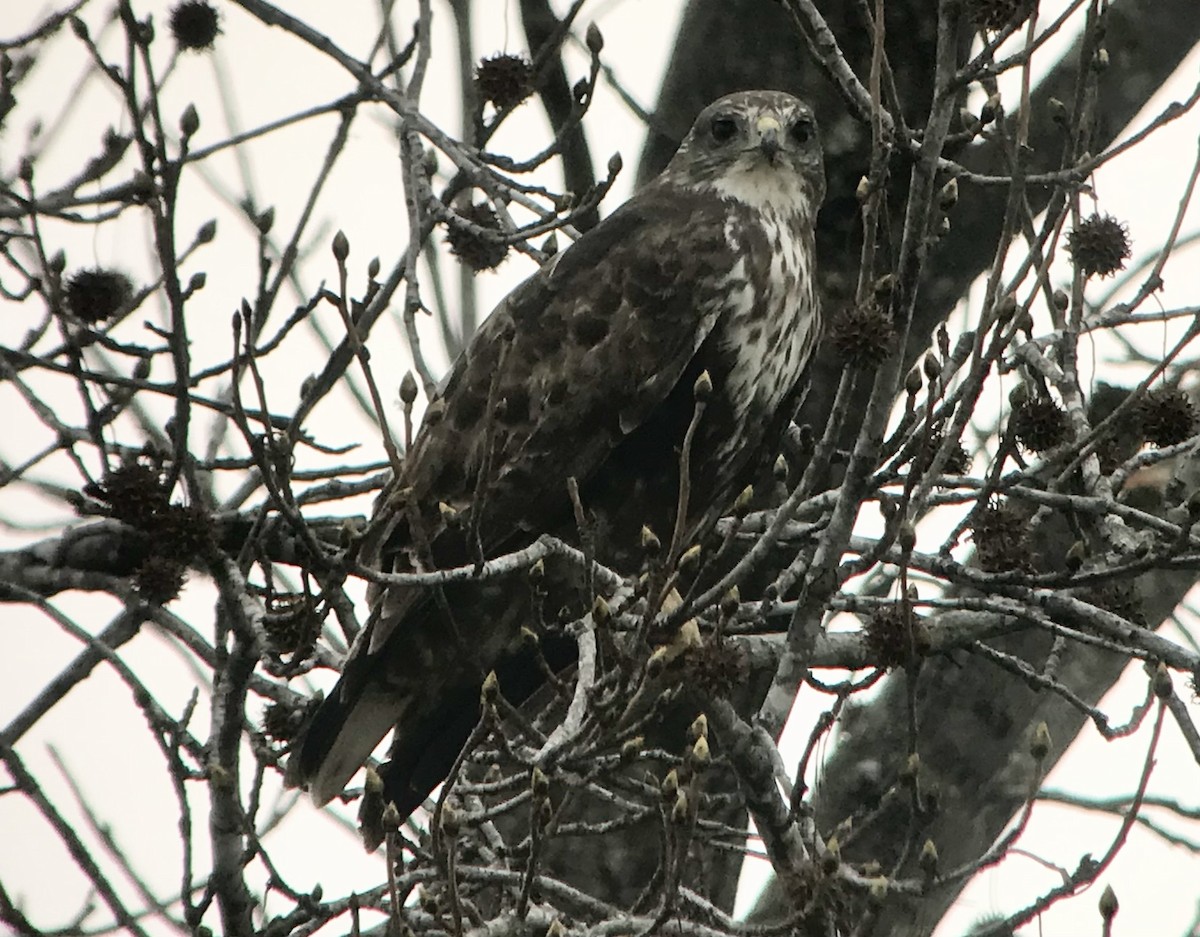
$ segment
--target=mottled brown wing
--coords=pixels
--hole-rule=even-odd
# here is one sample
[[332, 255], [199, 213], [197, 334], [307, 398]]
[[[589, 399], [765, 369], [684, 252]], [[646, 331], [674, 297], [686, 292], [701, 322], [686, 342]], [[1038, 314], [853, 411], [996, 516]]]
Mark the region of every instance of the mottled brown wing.
[[[454, 368], [408, 457], [402, 483], [381, 510], [386, 518], [377, 557], [383, 569], [407, 569], [463, 565], [528, 543], [542, 532], [558, 530], [571, 513], [565, 481], [572, 476], [584, 487], [605, 471], [607, 459], [627, 436], [638, 429], [676, 386], [727, 302], [721, 287], [735, 259], [726, 238], [727, 209], [718, 198], [660, 185], [651, 185], [510, 294], [486, 321]], [[313, 796], [319, 803], [335, 794], [398, 719], [397, 748], [415, 757], [431, 734], [428, 724], [443, 691], [460, 690], [461, 679], [443, 672], [443, 660], [419, 660], [406, 638], [428, 629], [429, 590], [391, 587], [374, 594], [369, 628], [352, 653], [341, 681], [314, 722], [302, 754], [302, 773], [313, 778]], [[476, 646], [483, 661], [496, 654], [512, 622], [466, 621], [455, 641]], [[449, 526], [441, 504], [459, 512]], [[423, 634], [423, 641], [452, 639]], [[406, 727], [419, 724], [406, 739]]]

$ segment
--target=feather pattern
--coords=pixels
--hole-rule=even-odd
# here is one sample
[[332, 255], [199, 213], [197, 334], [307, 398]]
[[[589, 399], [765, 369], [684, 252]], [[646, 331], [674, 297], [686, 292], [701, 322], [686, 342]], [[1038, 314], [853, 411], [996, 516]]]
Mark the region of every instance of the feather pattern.
[[[592, 521], [598, 559], [620, 570], [635, 572], [639, 528], [672, 529], [678, 484], [678, 450], [693, 411], [693, 383], [708, 370], [715, 390], [694, 442], [688, 534], [701, 537], [776, 444], [790, 416], [786, 409], [820, 333], [813, 264], [813, 226], [825, 183], [811, 110], [794, 97], [779, 92], [748, 92], [720, 99], [704, 111], [665, 173], [512, 292], [489, 317], [454, 366], [394, 484], [380, 503], [364, 556], [384, 569], [406, 571], [467, 565], [526, 546], [543, 533], [578, 539], [566, 481], [575, 478]], [[505, 694], [520, 697], [541, 679], [520, 651], [519, 628], [533, 621], [528, 585], [518, 579], [488, 578], [427, 589], [392, 587], [371, 590], [369, 621], [348, 659], [340, 682], [313, 718], [291, 771], [320, 804], [337, 795], [390, 727], [395, 727], [388, 795], [406, 816], [444, 776], [476, 719], [481, 678], [497, 668]], [[547, 590], [570, 609], [579, 602], [575, 570], [554, 562], [547, 567]], [[545, 646], [556, 667], [570, 662], [573, 643]]]

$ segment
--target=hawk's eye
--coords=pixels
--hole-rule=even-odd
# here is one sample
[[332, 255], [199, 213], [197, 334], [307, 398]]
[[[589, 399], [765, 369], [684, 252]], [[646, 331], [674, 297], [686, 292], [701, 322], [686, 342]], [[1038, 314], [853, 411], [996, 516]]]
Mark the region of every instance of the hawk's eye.
[[813, 126], [810, 120], [806, 118], [799, 118], [790, 128], [788, 134], [791, 141], [799, 145], [807, 144], [812, 139], [813, 133]]
[[737, 124], [735, 120], [728, 116], [718, 116], [713, 118], [710, 127], [710, 132], [714, 141], [718, 143], [725, 143], [731, 140], [737, 134]]

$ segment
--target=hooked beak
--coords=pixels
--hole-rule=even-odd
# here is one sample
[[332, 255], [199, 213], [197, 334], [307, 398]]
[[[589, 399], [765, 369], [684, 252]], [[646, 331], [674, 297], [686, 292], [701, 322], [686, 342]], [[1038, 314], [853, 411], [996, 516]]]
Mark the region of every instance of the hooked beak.
[[781, 124], [772, 116], [763, 116], [757, 121], [756, 128], [759, 135], [758, 149], [762, 152], [769, 162], [774, 164], [777, 156], [782, 150], [782, 143], [781, 139], [782, 131]]

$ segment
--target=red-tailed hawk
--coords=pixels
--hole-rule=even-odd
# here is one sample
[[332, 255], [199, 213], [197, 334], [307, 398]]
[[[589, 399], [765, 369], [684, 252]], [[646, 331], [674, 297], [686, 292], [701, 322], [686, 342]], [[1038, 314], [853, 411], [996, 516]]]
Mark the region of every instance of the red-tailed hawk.
[[[726, 96], [704, 109], [666, 171], [512, 292], [484, 323], [452, 371], [404, 462], [403, 474], [378, 508], [386, 519], [374, 556], [384, 570], [408, 571], [465, 566], [527, 546], [544, 533], [579, 542], [567, 479], [575, 478], [598, 560], [624, 572], [637, 572], [643, 524], [668, 537], [675, 525], [681, 443], [695, 409], [695, 380], [707, 370], [713, 388], [692, 443], [686, 545], [699, 541], [777, 447], [820, 329], [814, 266], [814, 223], [824, 192], [823, 166], [813, 113], [805, 103], [783, 92], [753, 91]], [[297, 773], [319, 805], [336, 796], [390, 728], [395, 730], [385, 794], [406, 817], [445, 776], [478, 717], [481, 681], [495, 669], [504, 692], [524, 696], [542, 679], [519, 635], [522, 625], [537, 627], [526, 576], [455, 582], [439, 589], [395, 586], [374, 591], [369, 621], [349, 656], [340, 682], [319, 708], [300, 747]], [[590, 603], [567, 564], [547, 563], [545, 581], [553, 614], [562, 603], [585, 611]], [[543, 643], [553, 666], [567, 664], [574, 642]]]

